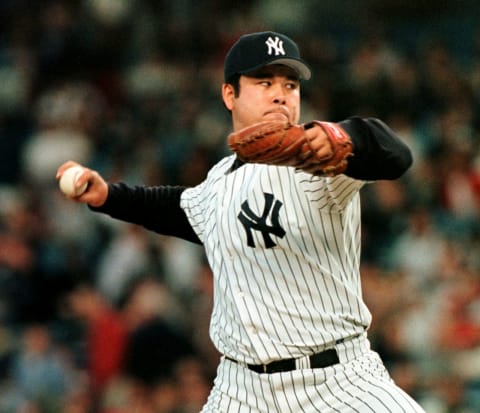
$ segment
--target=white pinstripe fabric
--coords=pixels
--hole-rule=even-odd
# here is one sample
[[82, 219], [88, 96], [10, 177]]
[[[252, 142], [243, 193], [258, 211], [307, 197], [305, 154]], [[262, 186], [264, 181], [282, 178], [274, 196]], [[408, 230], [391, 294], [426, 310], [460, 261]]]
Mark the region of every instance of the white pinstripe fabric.
[[[183, 193], [181, 203], [193, 227], [204, 244], [207, 256], [214, 273], [215, 287], [215, 301], [211, 324], [212, 340], [221, 352], [236, 360], [257, 364], [281, 358], [298, 357], [318, 351], [338, 339], [362, 332], [370, 323], [370, 313], [362, 301], [358, 271], [359, 261], [360, 212], [358, 191], [363, 183], [341, 176], [334, 178], [317, 178], [305, 173], [297, 172], [292, 168], [247, 164], [232, 173], [226, 173], [234, 158], [229, 156], [214, 167], [204, 183]], [[284, 237], [271, 237], [278, 246], [267, 249], [261, 234], [253, 231], [255, 248], [247, 246], [245, 229], [238, 218], [243, 201], [247, 201], [251, 209], [260, 215], [265, 205], [264, 192], [282, 202], [278, 221], [287, 233]]]
[[[214, 274], [214, 305], [209, 333], [219, 351], [232, 359], [251, 364], [265, 364], [278, 359], [302, 357], [332, 346], [336, 340], [362, 333], [369, 327], [371, 316], [362, 299], [359, 270], [360, 250], [360, 204], [359, 191], [364, 183], [341, 175], [334, 178], [321, 178], [286, 167], [246, 164], [232, 172], [228, 172], [234, 160], [233, 156], [221, 160], [210, 172], [206, 180], [197, 187], [184, 190], [180, 203], [192, 226], [204, 244], [207, 257]], [[237, 364], [225, 360], [221, 362], [215, 384], [204, 412], [348, 412], [421, 412], [416, 408], [399, 407], [414, 402], [392, 384], [379, 359], [360, 345], [350, 353], [365, 353], [359, 359], [324, 369], [302, 369], [287, 373], [259, 375]], [[265, 193], [280, 203], [278, 220], [286, 235], [270, 235], [276, 246], [266, 249], [266, 242], [260, 231], [251, 231], [254, 246], [247, 246], [247, 231], [238, 217], [246, 203], [254, 215], [261, 216], [267, 202]], [[382, 407], [387, 394], [393, 395], [387, 409]], [[359, 388], [371, 395], [367, 401], [360, 395]], [[363, 376], [365, 367], [370, 373]]]
[[369, 350], [368, 340], [364, 337], [360, 337], [338, 349], [341, 363], [324, 369], [311, 369], [295, 370], [291, 372], [268, 374], [258, 374], [225, 359], [221, 361], [214, 387], [201, 413], [315, 413], [425, 413], [421, 407], [393, 383], [377, 354]]

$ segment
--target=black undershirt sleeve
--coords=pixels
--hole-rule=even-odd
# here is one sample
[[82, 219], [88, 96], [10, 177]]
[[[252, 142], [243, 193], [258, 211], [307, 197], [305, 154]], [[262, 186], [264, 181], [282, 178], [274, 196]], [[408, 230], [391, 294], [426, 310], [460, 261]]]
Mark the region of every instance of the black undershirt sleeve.
[[89, 207], [93, 211], [105, 213], [116, 219], [140, 225], [148, 229], [164, 235], [169, 235], [184, 239], [201, 245], [201, 242], [191, 226], [184, 211], [180, 206], [180, 199], [182, 192], [187, 188], [180, 186], [154, 186], [150, 187], [140, 186], [131, 187], [123, 183], [109, 183], [109, 192], [107, 200], [101, 207]]
[[[108, 197], [104, 205], [100, 207], [89, 207], [93, 211], [105, 213], [114, 218], [142, 226], [148, 229], [164, 235], [172, 235], [201, 245], [201, 242], [191, 226], [185, 213], [180, 206], [180, 198], [182, 193], [186, 188], [182, 186], [129, 186], [123, 183], [110, 183]], [[397, 179], [412, 165], [412, 156], [410, 150], [390, 128], [378, 119], [353, 117], [339, 123], [351, 137], [354, 145], [354, 156], [349, 159], [346, 175], [356, 179], [365, 180]]]
[[345, 174], [353, 178], [363, 180], [390, 180], [397, 179], [406, 172], [411, 165], [413, 161], [411, 152], [407, 145], [383, 122], [375, 118], [365, 118], [353, 117], [339, 123], [351, 137], [354, 147], [354, 156], [348, 159], [348, 166]]

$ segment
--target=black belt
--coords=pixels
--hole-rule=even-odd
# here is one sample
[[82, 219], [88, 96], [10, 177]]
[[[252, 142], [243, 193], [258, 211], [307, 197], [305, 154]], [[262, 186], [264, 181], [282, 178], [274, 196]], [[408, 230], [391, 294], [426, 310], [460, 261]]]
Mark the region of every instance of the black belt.
[[[284, 359], [271, 362], [267, 364], [244, 364], [248, 369], [258, 373], [268, 373], [268, 374], [280, 372], [286, 372], [298, 369], [296, 361], [299, 359], [291, 358], [289, 359]], [[325, 368], [339, 363], [339, 358], [335, 348], [331, 348], [309, 356], [310, 364], [310, 368]], [[334, 344], [337, 345], [360, 336], [360, 333], [351, 337], [337, 340]], [[227, 356], [226, 359], [235, 363], [243, 364]]]
[[[258, 373], [274, 373], [291, 371], [297, 369], [296, 360], [295, 358], [278, 360], [267, 364], [245, 364], [248, 369]], [[326, 350], [309, 356], [310, 364], [310, 368], [325, 368], [339, 363], [337, 351], [333, 348]], [[236, 360], [227, 357], [225, 358], [233, 362], [238, 363]]]

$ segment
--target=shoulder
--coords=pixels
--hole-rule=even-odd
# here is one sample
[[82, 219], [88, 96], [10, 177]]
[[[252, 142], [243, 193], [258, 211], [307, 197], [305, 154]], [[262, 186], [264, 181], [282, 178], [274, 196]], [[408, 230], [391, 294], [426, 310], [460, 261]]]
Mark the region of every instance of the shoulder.
[[217, 162], [210, 170], [207, 176], [207, 177], [212, 176], [218, 174], [224, 174], [228, 172], [231, 168], [236, 159], [236, 155], [228, 155]]
[[316, 204], [320, 210], [327, 210], [331, 211], [336, 209], [343, 210], [351, 201], [357, 197], [360, 190], [366, 182], [362, 180], [354, 179], [343, 174], [338, 175], [334, 177], [327, 177], [317, 176], [304, 172], [296, 172], [295, 177], [297, 184], [310, 202]]
[[222, 179], [228, 173], [232, 166], [235, 160], [235, 155], [230, 155], [223, 158], [210, 168], [205, 179], [199, 184], [191, 188], [187, 188], [182, 195], [182, 199], [183, 198], [194, 196], [201, 192], [203, 192], [208, 188], [214, 187], [215, 183]]

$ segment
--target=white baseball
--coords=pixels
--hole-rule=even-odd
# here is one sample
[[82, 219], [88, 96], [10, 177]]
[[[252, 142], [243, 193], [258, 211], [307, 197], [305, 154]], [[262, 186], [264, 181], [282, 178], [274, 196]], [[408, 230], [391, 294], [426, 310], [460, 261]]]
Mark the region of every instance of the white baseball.
[[87, 188], [88, 183], [83, 184], [82, 186], [78, 187], [76, 185], [78, 178], [83, 172], [84, 168], [77, 166], [72, 166], [63, 173], [60, 179], [59, 184], [60, 190], [66, 195], [72, 197], [78, 196], [82, 194]]

